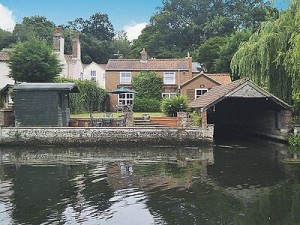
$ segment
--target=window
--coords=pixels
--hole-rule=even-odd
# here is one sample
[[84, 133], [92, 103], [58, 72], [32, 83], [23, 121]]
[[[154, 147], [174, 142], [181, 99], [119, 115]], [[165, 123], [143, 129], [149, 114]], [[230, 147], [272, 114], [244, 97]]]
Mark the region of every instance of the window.
[[202, 88], [198, 89], [195, 89], [195, 98], [199, 98], [199, 97], [208, 91], [208, 89]]
[[175, 72], [164, 72], [164, 80], [163, 78], [164, 84], [175, 84]]
[[119, 93], [118, 100], [119, 105], [133, 105], [134, 95], [133, 93], [121, 93], [120, 95]]
[[120, 72], [120, 84], [131, 84], [131, 72]]
[[91, 70], [91, 80], [95, 82], [96, 82], [96, 71], [95, 70]]
[[162, 98], [170, 98], [176, 96], [176, 93], [162, 93]]

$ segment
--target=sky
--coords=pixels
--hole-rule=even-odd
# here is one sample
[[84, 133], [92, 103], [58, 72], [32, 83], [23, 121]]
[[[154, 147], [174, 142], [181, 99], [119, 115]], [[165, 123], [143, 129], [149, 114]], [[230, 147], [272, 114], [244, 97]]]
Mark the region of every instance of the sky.
[[[0, 28], [5, 30], [12, 31], [16, 23], [21, 23], [23, 17], [29, 17], [38, 15], [41, 16], [45, 16], [48, 20], [53, 22], [57, 25], [67, 24], [68, 21], [72, 21], [78, 18], [88, 19], [92, 14], [99, 13], [107, 14], [111, 23], [116, 31], [125, 30], [130, 41], [138, 37], [142, 30], [149, 22], [151, 16], [157, 11], [157, 7], [162, 6], [162, 0], [53, 0], [49, 1], [43, 0], [0, 0]], [[289, 0], [275, 0], [275, 6], [280, 9], [284, 9], [287, 7]]]

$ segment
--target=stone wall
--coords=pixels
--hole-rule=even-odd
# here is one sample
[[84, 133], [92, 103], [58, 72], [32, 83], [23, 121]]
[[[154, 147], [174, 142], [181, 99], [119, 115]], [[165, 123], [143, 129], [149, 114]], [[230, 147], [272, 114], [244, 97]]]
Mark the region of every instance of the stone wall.
[[0, 128], [0, 145], [59, 145], [94, 145], [98, 146], [102, 145], [122, 145], [126, 144], [141, 145], [150, 144], [148, 145], [164, 144], [173, 145], [186, 143], [189, 144], [199, 144], [205, 142], [212, 142], [213, 138], [213, 127], [209, 127], [208, 129], [182, 128], [141, 128], [127, 127], [121, 128], [97, 127], [75, 128], [71, 127], [53, 128]]

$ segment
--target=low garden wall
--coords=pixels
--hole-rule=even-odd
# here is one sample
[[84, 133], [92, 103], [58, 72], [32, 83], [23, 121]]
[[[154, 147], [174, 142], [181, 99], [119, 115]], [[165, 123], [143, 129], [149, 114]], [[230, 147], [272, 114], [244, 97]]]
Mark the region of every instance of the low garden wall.
[[93, 146], [134, 144], [135, 146], [139, 144], [143, 145], [147, 144], [151, 145], [164, 144], [172, 145], [181, 144], [199, 144], [205, 142], [212, 142], [213, 138], [213, 126], [211, 126], [206, 129], [196, 128], [155, 128], [117, 127], [81, 127], [83, 128], [75, 127], [47, 128], [16, 128], [14, 127], [0, 128], [0, 146], [9, 145], [95, 145]]

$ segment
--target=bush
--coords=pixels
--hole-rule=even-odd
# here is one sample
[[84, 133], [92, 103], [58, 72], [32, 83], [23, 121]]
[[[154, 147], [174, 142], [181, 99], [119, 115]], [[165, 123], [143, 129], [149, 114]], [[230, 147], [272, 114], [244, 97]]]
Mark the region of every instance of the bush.
[[290, 148], [289, 148], [291, 153], [296, 154], [300, 154], [300, 135], [298, 132], [298, 134], [293, 136], [289, 138], [288, 143], [289, 141]]
[[192, 125], [195, 126], [200, 126], [202, 121], [201, 114], [200, 116], [199, 112], [193, 111], [191, 115], [192, 119]]
[[169, 98], [165, 98], [162, 100], [161, 107], [162, 112], [165, 113], [166, 116], [176, 117], [177, 116], [177, 112], [181, 112], [180, 111], [184, 112], [188, 111], [187, 101], [188, 103], [187, 97], [182, 95], [180, 95], [173, 97]]
[[107, 97], [107, 92], [103, 89], [97, 86], [95, 82], [90, 80], [72, 80], [64, 78], [63, 78], [56, 79], [56, 82], [73, 82], [76, 84], [80, 91], [80, 93], [76, 93], [70, 94], [70, 109], [72, 114], [85, 113], [85, 112], [98, 111], [103, 111], [105, 101]]
[[135, 98], [134, 102], [133, 111], [138, 112], [158, 112], [160, 111], [160, 107], [161, 101], [159, 99], [151, 98]]

